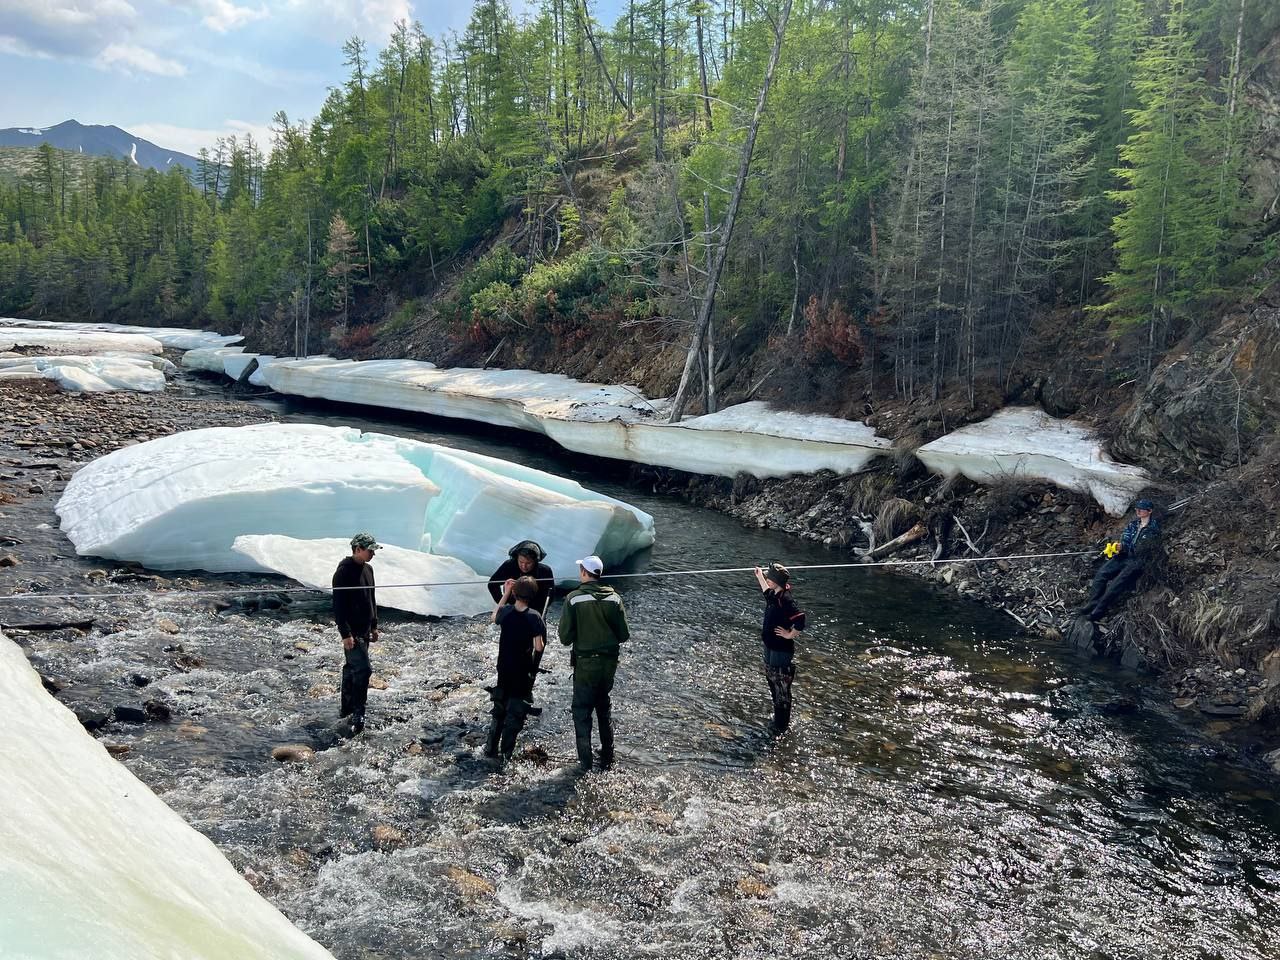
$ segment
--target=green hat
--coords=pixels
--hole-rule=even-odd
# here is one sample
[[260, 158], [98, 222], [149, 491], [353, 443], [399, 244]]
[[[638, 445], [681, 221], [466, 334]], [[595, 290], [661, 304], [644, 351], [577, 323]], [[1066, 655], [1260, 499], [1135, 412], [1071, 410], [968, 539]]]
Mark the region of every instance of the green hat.
[[372, 535], [366, 532], [355, 534], [350, 543], [351, 547], [365, 549], [372, 551], [378, 550], [380, 546]]

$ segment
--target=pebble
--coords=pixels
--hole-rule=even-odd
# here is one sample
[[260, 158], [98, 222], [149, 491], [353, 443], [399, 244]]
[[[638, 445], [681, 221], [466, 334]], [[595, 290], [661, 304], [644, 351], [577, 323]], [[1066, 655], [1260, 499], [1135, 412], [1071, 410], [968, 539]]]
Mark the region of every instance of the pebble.
[[7, 554], [0, 557], [0, 568], [6, 568], [13, 567], [19, 564], [20, 562], [19, 558], [13, 554]]
[[130, 747], [124, 744], [110, 743], [104, 743], [104, 747], [111, 756], [116, 757], [126, 756], [130, 751]]
[[403, 844], [405, 840], [405, 835], [401, 830], [386, 824], [375, 824], [371, 832], [374, 843], [380, 847], [397, 846]]
[[173, 620], [166, 618], [161, 618], [155, 624], [156, 628], [166, 633], [172, 634], [176, 634], [180, 632], [180, 627]]
[[278, 746], [272, 749], [271, 754], [272, 758], [280, 762], [303, 762], [311, 760], [314, 756], [314, 750], [310, 746], [299, 744], [287, 744]]

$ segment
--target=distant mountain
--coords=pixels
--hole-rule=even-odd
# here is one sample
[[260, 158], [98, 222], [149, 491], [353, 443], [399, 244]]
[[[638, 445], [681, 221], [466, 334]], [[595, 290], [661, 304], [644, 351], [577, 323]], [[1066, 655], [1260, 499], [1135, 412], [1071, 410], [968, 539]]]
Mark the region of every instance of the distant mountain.
[[115, 126], [85, 125], [75, 120], [69, 120], [48, 128], [16, 128], [0, 129], [0, 146], [37, 147], [45, 142], [58, 149], [90, 155], [118, 157], [130, 160], [139, 166], [164, 171], [176, 165], [195, 171], [197, 164], [196, 158], [179, 152], [165, 149]]

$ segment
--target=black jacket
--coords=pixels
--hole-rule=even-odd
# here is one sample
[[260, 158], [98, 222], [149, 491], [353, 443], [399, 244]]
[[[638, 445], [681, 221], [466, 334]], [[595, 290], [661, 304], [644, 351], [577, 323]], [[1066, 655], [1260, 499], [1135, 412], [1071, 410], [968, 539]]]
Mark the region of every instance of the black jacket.
[[368, 563], [359, 564], [351, 557], [346, 557], [339, 564], [332, 578], [332, 587], [363, 587], [367, 589], [349, 589], [335, 590], [333, 596], [333, 607], [338, 629], [342, 637], [355, 636], [364, 637], [377, 628], [377, 611], [374, 586], [375, 582], [372, 566]]
[[504, 562], [491, 576], [488, 588], [495, 601], [501, 600], [503, 590], [503, 585], [507, 579], [518, 579], [523, 576], [532, 576], [538, 581], [538, 594], [529, 604], [530, 608], [540, 615], [545, 612], [547, 603], [554, 586], [554, 577], [551, 568], [544, 563], [537, 563], [533, 572], [529, 574], [522, 573], [515, 557]]

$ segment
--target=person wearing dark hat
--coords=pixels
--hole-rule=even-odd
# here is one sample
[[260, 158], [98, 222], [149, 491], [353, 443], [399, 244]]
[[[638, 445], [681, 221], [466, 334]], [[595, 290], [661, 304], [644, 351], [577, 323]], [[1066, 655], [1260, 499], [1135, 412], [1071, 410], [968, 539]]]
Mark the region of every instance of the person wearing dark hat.
[[554, 576], [550, 567], [544, 563], [545, 553], [537, 542], [525, 539], [512, 547], [508, 553], [508, 558], [489, 578], [488, 588], [495, 602], [502, 600], [503, 596], [513, 587], [516, 580], [522, 577], [533, 577], [537, 584], [538, 594], [528, 605], [540, 615], [545, 616], [554, 585]]
[[592, 713], [598, 718], [600, 745], [599, 767], [608, 768], [614, 760], [614, 732], [611, 717], [611, 693], [618, 663], [620, 645], [629, 639], [629, 629], [621, 598], [612, 588], [599, 582], [604, 570], [600, 557], [592, 555], [577, 561], [580, 586], [566, 597], [558, 628], [561, 643], [572, 648], [573, 682], [572, 709], [580, 770], [585, 773], [592, 769]]
[[342, 672], [340, 718], [350, 717], [351, 731], [359, 734], [364, 728], [368, 688], [372, 670], [368, 644], [379, 639], [374, 575], [371, 563], [380, 546], [370, 533], [359, 533], [351, 539], [351, 556], [342, 559], [332, 577], [334, 614], [344, 651], [344, 664]]
[[1136, 517], [1127, 524], [1118, 540], [1107, 544], [1103, 553], [1109, 558], [1098, 570], [1092, 581], [1089, 597], [1076, 613], [1092, 621], [1100, 619], [1110, 607], [1134, 587], [1154, 554], [1161, 536], [1160, 524], [1153, 517], [1154, 504], [1149, 499], [1139, 499], [1135, 505]]
[[764, 671], [769, 685], [773, 707], [773, 730], [779, 734], [789, 727], [792, 705], [791, 689], [795, 674], [794, 657], [795, 647], [794, 642], [806, 626], [805, 613], [799, 609], [791, 593], [788, 569], [775, 562], [766, 569], [755, 567], [755, 575], [765, 600], [762, 634]]

